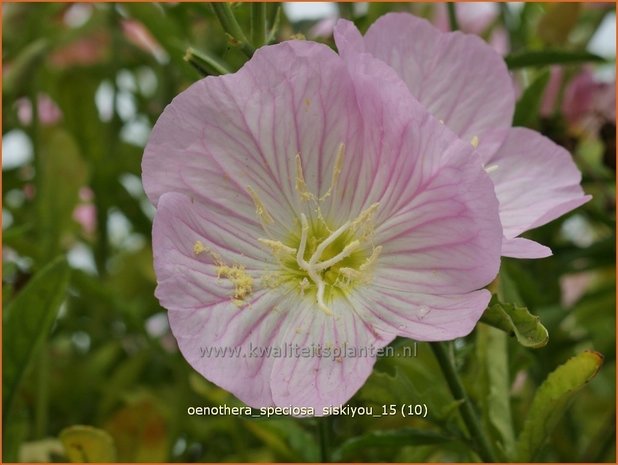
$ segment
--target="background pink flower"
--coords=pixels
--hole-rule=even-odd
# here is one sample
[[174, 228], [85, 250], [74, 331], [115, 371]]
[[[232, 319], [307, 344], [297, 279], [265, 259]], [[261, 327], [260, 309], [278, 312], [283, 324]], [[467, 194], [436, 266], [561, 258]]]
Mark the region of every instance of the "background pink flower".
[[518, 236], [528, 230], [540, 226], [585, 203], [591, 197], [584, 195], [580, 185], [581, 175], [568, 152], [537, 132], [522, 128], [511, 128], [515, 99], [512, 83], [504, 61], [495, 51], [477, 36], [455, 32], [443, 33], [424, 20], [405, 13], [389, 13], [377, 19], [363, 38], [353, 24], [341, 19], [334, 30], [338, 50], [344, 55], [354, 52], [368, 52], [391, 66], [405, 82], [413, 95], [442, 122], [475, 147], [481, 162], [493, 179], [500, 204], [500, 213], [504, 235], [502, 255], [519, 258], [539, 258], [552, 254], [549, 248]]

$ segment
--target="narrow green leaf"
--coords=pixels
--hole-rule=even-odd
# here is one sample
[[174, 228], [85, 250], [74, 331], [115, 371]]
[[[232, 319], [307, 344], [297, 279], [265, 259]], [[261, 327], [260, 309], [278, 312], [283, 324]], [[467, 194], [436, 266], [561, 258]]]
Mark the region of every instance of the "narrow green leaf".
[[523, 126], [533, 128], [537, 126], [539, 116], [539, 112], [543, 98], [545, 89], [550, 79], [550, 70], [545, 70], [536, 77], [536, 78], [526, 89], [517, 103], [513, 119], [513, 126]]
[[587, 351], [572, 358], [552, 372], [538, 389], [530, 407], [529, 412], [517, 442], [516, 453], [516, 461], [528, 462], [533, 460], [535, 456], [562, 416], [574, 394], [596, 375], [603, 361], [603, 357], [599, 352]]
[[64, 447], [66, 455], [70, 462], [80, 463], [114, 462], [116, 458], [115, 446], [112, 438], [106, 431], [89, 426], [75, 425], [62, 430], [60, 434], [60, 439]]
[[49, 259], [60, 253], [60, 245], [62, 233], [67, 229], [72, 219], [72, 214], [79, 199], [79, 189], [86, 183], [87, 175], [87, 165], [80, 155], [77, 144], [69, 133], [60, 129], [55, 129], [50, 133], [44, 134], [42, 138], [40, 163], [42, 172], [37, 173], [40, 177], [40, 195], [37, 195], [38, 202], [40, 245], [45, 258]]
[[7, 307], [4, 312], [3, 331], [5, 335], [3, 357], [3, 418], [8, 418], [15, 395], [27, 367], [36, 354], [47, 335], [56, 317], [59, 308], [65, 296], [70, 274], [69, 267], [63, 257], [59, 257], [37, 273], [27, 285]]
[[439, 444], [451, 441], [454, 439], [435, 432], [410, 428], [402, 428], [397, 430], [377, 431], [373, 431], [363, 435], [349, 439], [342, 444], [333, 454], [333, 461], [340, 461], [345, 460], [360, 450], [364, 450], [371, 447], [392, 448], [407, 446], [414, 446]]
[[534, 348], [538, 348], [543, 347], [548, 343], [549, 337], [547, 330], [540, 321], [539, 317], [531, 314], [526, 307], [513, 304], [500, 303], [494, 295], [489, 306], [481, 318], [482, 322], [511, 334], [515, 335], [519, 343], [525, 347]]
[[486, 325], [477, 325], [476, 349], [477, 371], [475, 377], [478, 390], [477, 396], [481, 407], [483, 425], [487, 432], [495, 439], [502, 457], [499, 458], [505, 461], [506, 455], [514, 449], [515, 439], [512, 420], [510, 401], [510, 388], [508, 355], [507, 350], [507, 337], [504, 332]]
[[233, 72], [223, 62], [214, 56], [206, 52], [197, 50], [191, 47], [189, 47], [186, 51], [183, 59], [194, 67], [202, 76], [227, 74]]
[[526, 51], [508, 55], [504, 58], [509, 69], [515, 69], [527, 67], [534, 67], [558, 64], [574, 64], [590, 62], [603, 62], [607, 61], [603, 57], [584, 51], [545, 50], [540, 51]]
[[11, 66], [6, 69], [3, 82], [3, 94], [17, 95], [22, 93], [26, 87], [31, 81], [30, 76], [37, 66], [40, 66], [45, 54], [49, 48], [49, 43], [47, 39], [42, 38], [33, 42], [23, 49], [19, 55], [11, 62]]

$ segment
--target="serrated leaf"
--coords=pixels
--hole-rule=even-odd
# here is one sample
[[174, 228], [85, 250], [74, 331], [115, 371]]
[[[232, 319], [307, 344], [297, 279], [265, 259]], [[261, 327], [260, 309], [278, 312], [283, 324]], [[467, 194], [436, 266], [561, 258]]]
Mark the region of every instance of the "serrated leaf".
[[451, 441], [454, 439], [435, 432], [410, 428], [402, 428], [402, 429], [382, 431], [373, 431], [364, 435], [352, 438], [344, 442], [333, 454], [333, 461], [342, 461], [347, 459], [357, 451], [366, 449], [371, 447], [392, 448], [407, 446], [414, 446], [438, 444]]
[[66, 455], [70, 462], [77, 463], [88, 463], [111, 462], [115, 461], [116, 457], [114, 442], [111, 436], [105, 431], [90, 426], [78, 425], [74, 425], [63, 430], [60, 434], [60, 439], [63, 445]]
[[527, 67], [535, 67], [559, 64], [574, 64], [590, 62], [594, 62], [601, 63], [606, 61], [603, 57], [584, 51], [570, 51], [546, 49], [541, 51], [527, 51], [511, 54], [505, 57], [505, 61], [509, 69], [515, 69]]
[[3, 416], [7, 418], [17, 390], [27, 367], [40, 348], [43, 341], [47, 336], [55, 319], [60, 306], [64, 299], [69, 281], [69, 266], [63, 257], [59, 257], [38, 272], [12, 302], [10, 302], [5, 310], [3, 320], [3, 331], [5, 335], [3, 357]]
[[543, 98], [545, 89], [550, 79], [550, 74], [549, 70], [545, 70], [537, 76], [535, 80], [528, 86], [517, 103], [513, 119], [513, 126], [523, 126], [533, 128], [537, 126], [539, 116], [539, 112]]
[[525, 347], [534, 348], [538, 348], [543, 347], [548, 343], [549, 337], [547, 330], [540, 321], [539, 317], [531, 314], [526, 307], [514, 304], [506, 304], [498, 301], [497, 296], [493, 296], [489, 306], [484, 313], [480, 321], [511, 334], [515, 335], [519, 343]]
[[535, 456], [562, 416], [574, 394], [596, 375], [602, 363], [603, 357], [599, 352], [586, 351], [570, 359], [551, 373], [537, 391], [530, 407], [529, 412], [517, 442], [516, 451], [518, 461], [527, 462], [533, 460]]

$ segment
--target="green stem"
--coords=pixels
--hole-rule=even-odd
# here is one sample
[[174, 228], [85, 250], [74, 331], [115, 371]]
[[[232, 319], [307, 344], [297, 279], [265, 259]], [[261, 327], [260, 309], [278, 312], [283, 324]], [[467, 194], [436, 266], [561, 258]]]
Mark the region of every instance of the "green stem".
[[480, 458], [485, 462], [496, 462], [496, 458], [489, 440], [482, 429], [476, 413], [467, 395], [448, 352], [447, 345], [441, 342], [435, 342], [430, 345], [438, 362], [452, 394], [455, 399], [463, 401], [460, 410], [463, 419], [476, 446]]
[[348, 20], [353, 21], [354, 17], [354, 5], [353, 3], [345, 2], [339, 2], [337, 4], [339, 11], [340, 17]]
[[34, 436], [38, 439], [43, 439], [47, 436], [49, 403], [49, 378], [50, 372], [49, 361], [49, 357], [47, 345], [47, 341], [44, 341], [42, 350], [37, 361], [37, 383], [36, 402], [34, 426]]
[[207, 52], [199, 51], [191, 47], [189, 47], [186, 51], [183, 59], [194, 67], [199, 72], [204, 76], [211, 75], [219, 75], [228, 74], [232, 72], [225, 64], [215, 57]]
[[450, 29], [453, 31], [459, 30], [459, 26], [456, 13], [456, 8], [455, 3], [451, 2], [448, 2], [447, 5], [448, 16]]
[[226, 33], [234, 40], [242, 51], [250, 58], [253, 54], [255, 50], [248, 40], [236, 19], [232, 11], [229, 3], [225, 2], [217, 3], [219, 2], [212, 2], [211, 4], [214, 12]]
[[320, 448], [320, 461], [323, 463], [330, 462], [330, 441], [332, 434], [332, 421], [331, 417], [324, 417], [322, 418], [318, 418], [318, 428]]
[[256, 48], [262, 46], [266, 42], [267, 38], [266, 11], [266, 3], [262, 2], [251, 3], [251, 33], [252, 43]]

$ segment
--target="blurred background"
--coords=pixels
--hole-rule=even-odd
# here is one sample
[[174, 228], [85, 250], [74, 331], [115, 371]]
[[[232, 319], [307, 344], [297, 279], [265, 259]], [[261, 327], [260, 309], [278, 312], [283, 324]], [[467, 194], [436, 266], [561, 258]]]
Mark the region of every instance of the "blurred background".
[[[359, 406], [426, 402], [430, 411], [427, 418], [411, 417], [303, 419], [284, 418], [256, 419], [227, 416], [189, 416], [188, 406], [243, 405], [193, 371], [181, 356], [169, 329], [166, 314], [155, 299], [150, 232], [154, 210], [144, 195], [140, 178], [141, 154], [154, 122], [174, 96], [204, 75], [238, 69], [248, 58], [235, 40], [226, 35], [209, 3], [23, 4], [3, 2], [2, 168], [3, 437], [3, 461], [89, 461], [94, 457], [122, 461], [408, 461], [477, 461], [461, 436], [461, 418], [427, 345], [418, 344], [418, 357], [379, 360], [372, 376], [350, 403]], [[527, 306], [549, 330], [550, 343], [542, 349], [523, 348], [511, 337], [507, 345], [506, 389], [513, 428], [519, 432], [528, 414], [534, 394], [546, 376], [573, 355], [590, 348], [604, 354], [604, 364], [595, 378], [566, 406], [536, 461], [615, 461], [615, 8], [613, 4], [461, 3], [454, 8], [460, 30], [482, 36], [508, 61], [519, 98], [514, 124], [536, 128], [570, 150], [583, 174], [583, 188], [595, 198], [583, 207], [528, 236], [552, 247], [555, 256], [541, 260], [504, 260], [501, 280], [514, 302]], [[332, 43], [332, 28], [337, 17], [352, 18], [363, 32], [379, 16], [390, 11], [408, 11], [427, 18], [443, 31], [451, 28], [446, 4], [358, 3], [268, 3], [265, 8], [271, 43], [295, 37]], [[479, 336], [476, 332], [455, 344], [455, 360], [473, 399], [482, 407], [487, 390], [478, 374]], [[241, 27], [250, 32], [252, 6], [240, 3], [231, 5]], [[69, 439], [83, 445], [82, 456], [64, 448]], [[410, 342], [396, 340], [398, 349]]]

